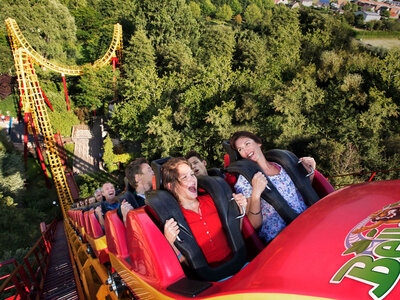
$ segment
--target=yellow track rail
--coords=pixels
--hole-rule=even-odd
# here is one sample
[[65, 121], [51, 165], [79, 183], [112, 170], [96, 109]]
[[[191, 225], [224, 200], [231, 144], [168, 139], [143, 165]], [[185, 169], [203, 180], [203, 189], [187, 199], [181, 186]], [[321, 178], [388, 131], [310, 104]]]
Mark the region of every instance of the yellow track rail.
[[32, 115], [35, 125], [43, 136], [45, 141], [47, 156], [53, 177], [62, 210], [65, 218], [66, 217], [66, 213], [73, 201], [66, 179], [62, 162], [59, 155], [55, 138], [53, 133], [44, 98], [40, 90], [39, 82], [32, 63], [31, 63], [29, 54], [24, 48], [20, 48], [15, 51], [14, 56], [21, 98], [25, 106], [24, 108], [25, 112], [29, 111]]
[[[19, 48], [23, 48], [32, 59], [36, 63], [53, 71], [61, 74], [77, 76], [84, 73], [82, 66], [67, 66], [51, 62], [38, 53], [28, 42], [25, 38], [15, 20], [8, 17], [5, 21], [13, 52]], [[117, 56], [120, 61], [123, 44], [122, 43], [122, 26], [119, 24], [115, 24], [114, 27], [113, 39], [105, 55], [93, 63], [93, 67], [100, 68], [109, 63], [112, 57]]]
[[[15, 20], [8, 17], [5, 21], [14, 58], [15, 65], [21, 101], [23, 112], [32, 114], [33, 124], [37, 133], [43, 135], [45, 142], [47, 156], [60, 202], [64, 218], [66, 218], [66, 212], [70, 207], [73, 201], [66, 179], [63, 166], [58, 151], [44, 99], [34, 67], [34, 63], [38, 64], [51, 70], [58, 73], [77, 76], [83, 74], [83, 67], [79, 66], [65, 66], [51, 62], [36, 52], [31, 45], [27, 42]], [[122, 28], [120, 24], [115, 24], [113, 38], [110, 46], [105, 55], [93, 63], [94, 68], [100, 68], [109, 63], [112, 58], [116, 56], [121, 61], [122, 47]]]

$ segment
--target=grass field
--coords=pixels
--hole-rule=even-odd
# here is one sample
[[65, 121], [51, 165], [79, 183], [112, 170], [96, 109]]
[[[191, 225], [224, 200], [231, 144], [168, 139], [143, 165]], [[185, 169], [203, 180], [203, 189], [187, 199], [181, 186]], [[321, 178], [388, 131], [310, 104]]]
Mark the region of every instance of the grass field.
[[400, 39], [396, 38], [363, 38], [362, 41], [364, 44], [373, 46], [374, 47], [380, 47], [388, 49], [400, 49]]

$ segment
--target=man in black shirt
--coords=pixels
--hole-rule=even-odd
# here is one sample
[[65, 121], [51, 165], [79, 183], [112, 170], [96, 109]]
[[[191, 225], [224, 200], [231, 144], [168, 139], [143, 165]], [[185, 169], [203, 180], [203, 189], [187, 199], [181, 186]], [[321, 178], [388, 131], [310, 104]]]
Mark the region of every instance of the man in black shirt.
[[126, 200], [133, 208], [137, 208], [143, 206], [145, 197], [145, 192], [152, 190], [152, 182], [154, 173], [151, 167], [148, 162], [145, 158], [137, 158], [126, 167], [125, 172], [126, 179], [128, 180], [127, 191], [120, 197], [120, 201]]

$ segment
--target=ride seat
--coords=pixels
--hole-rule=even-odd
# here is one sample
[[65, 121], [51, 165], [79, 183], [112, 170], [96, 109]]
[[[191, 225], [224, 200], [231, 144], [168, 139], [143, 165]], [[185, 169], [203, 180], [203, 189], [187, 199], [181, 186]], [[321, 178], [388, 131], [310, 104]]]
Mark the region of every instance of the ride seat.
[[230, 187], [222, 178], [218, 177], [200, 176], [198, 179], [198, 186], [208, 192], [213, 200], [217, 209], [225, 234], [232, 251], [232, 258], [228, 261], [216, 267], [209, 266], [184, 217], [181, 209], [177, 201], [169, 192], [161, 190], [149, 192], [146, 197], [146, 202], [157, 215], [162, 224], [165, 224], [166, 220], [173, 218], [177, 221], [181, 230], [179, 235], [181, 242], [175, 240], [175, 245], [182, 253], [185, 257], [191, 270], [197, 278], [209, 281], [218, 281], [239, 271], [247, 260], [247, 254], [245, 244], [240, 229], [240, 221], [236, 218], [240, 213], [239, 209], [234, 201], [230, 201], [232, 194]]
[[84, 227], [86, 236], [87, 235], [92, 236], [90, 228], [89, 220], [89, 216], [88, 211], [84, 211], [86, 212], [83, 212], [84, 222]]
[[118, 259], [123, 260], [129, 256], [127, 247], [126, 234], [126, 230], [125, 226], [123, 222], [118, 214], [117, 210], [113, 210], [106, 213], [105, 220], [105, 232], [108, 250], [109, 252], [114, 254]]
[[151, 166], [153, 170], [154, 174], [153, 186], [153, 190], [158, 190], [163, 189], [162, 186], [161, 168], [164, 163], [168, 161], [171, 157], [166, 157], [164, 158], [159, 159], [151, 161]]
[[97, 218], [95, 211], [87, 211], [88, 221], [89, 233], [87, 234], [87, 238], [88, 242], [91, 246], [95, 256], [99, 258], [100, 263], [105, 263], [109, 261], [108, 249], [107, 244], [106, 237]]
[[83, 212], [84, 211], [80, 210], [78, 212], [78, 231], [79, 231], [83, 241], [84, 242], [86, 243], [87, 242], [85, 228], [85, 224]]
[[88, 214], [91, 237], [95, 239], [98, 238], [99, 238], [104, 235], [103, 229], [102, 228], [97, 218], [95, 211], [89, 211]]
[[173, 250], [165, 238], [163, 234], [146, 212], [145, 207], [142, 207], [128, 212], [126, 223], [126, 228], [127, 246], [132, 270], [146, 281], [151, 282], [156, 286], [158, 290], [165, 289], [172, 284], [185, 277], [183, 270]]

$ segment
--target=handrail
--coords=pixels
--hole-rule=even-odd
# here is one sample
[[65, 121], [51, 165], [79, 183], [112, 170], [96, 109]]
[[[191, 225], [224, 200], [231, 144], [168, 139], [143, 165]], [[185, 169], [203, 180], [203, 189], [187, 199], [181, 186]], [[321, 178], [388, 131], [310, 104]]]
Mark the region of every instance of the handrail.
[[[22, 263], [18, 264], [15, 258], [0, 263], [0, 267], [14, 263], [15, 267], [13, 272], [3, 277], [5, 280], [0, 287], [0, 295], [6, 291], [16, 287], [16, 293], [14, 299], [18, 296], [22, 299], [33, 298], [29, 296], [40, 294], [43, 280], [47, 270], [49, 260], [50, 250], [52, 248], [57, 221], [55, 218], [48, 226], [46, 230], [25, 256]], [[31, 255], [34, 254], [33, 263], [31, 263]], [[38, 268], [35, 268], [36, 264]], [[28, 269], [28, 272], [24, 269]]]
[[[382, 173], [391, 172], [400, 171], [400, 169], [389, 169], [385, 170], [369, 171], [358, 172], [343, 174], [328, 176], [325, 178], [328, 179], [345, 177], [370, 174], [373, 174], [369, 177], [368, 182], [371, 182], [377, 173]], [[335, 185], [332, 186], [339, 187], [344, 187], [352, 185], [353, 183], [349, 184], [345, 184]], [[358, 183], [365, 182], [367, 181], [362, 181]]]
[[[37, 64], [38, 64], [60, 74], [77, 76], [78, 75], [82, 75], [84, 72], [84, 67], [75, 65], [71, 66], [61, 65], [63, 64], [54, 63], [45, 58], [36, 51], [28, 42], [22, 33], [16, 21], [11, 18], [7, 18], [5, 21], [9, 34], [12, 38], [12, 46], [13, 52], [20, 47], [24, 48]], [[120, 56], [117, 58], [121, 59], [122, 39], [122, 26], [118, 23], [114, 25], [114, 31], [112, 41], [105, 55], [94, 62], [93, 65], [94, 68], [101, 68], [109, 62], [113, 56]]]

